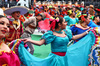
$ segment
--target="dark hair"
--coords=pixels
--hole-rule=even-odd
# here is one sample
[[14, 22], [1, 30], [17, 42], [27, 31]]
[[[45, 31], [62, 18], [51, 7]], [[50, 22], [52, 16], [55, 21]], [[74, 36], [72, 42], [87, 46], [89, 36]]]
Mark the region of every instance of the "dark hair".
[[94, 15], [94, 9], [89, 9], [88, 13], [91, 15]]
[[3, 17], [8, 19], [8, 20], [10, 19], [5, 16], [1, 15], [0, 14], [0, 18], [4, 18]]
[[[81, 20], [81, 17], [79, 17], [80, 23], [81, 23], [85, 22]], [[85, 19], [89, 18], [88, 17], [88, 15], [84, 16]]]
[[97, 22], [97, 25], [100, 25], [100, 22]]
[[[89, 17], [87, 16], [89, 15], [85, 16], [83, 17], [85, 18]], [[79, 20], [81, 20], [81, 17], [79, 17]]]
[[0, 15], [0, 18], [4, 18], [3, 17], [8, 19], [8, 20], [10, 19], [2, 15]]
[[0, 18], [4, 17], [7, 18], [5, 16], [1, 15], [0, 14]]
[[95, 15], [93, 19], [94, 21], [95, 19], [96, 18], [100, 16], [97, 15]]
[[84, 12], [84, 11], [88, 12], [86, 11], [88, 10], [84, 9], [82, 10], [82, 14], [87, 14], [85, 13]]
[[63, 20], [63, 17], [57, 17], [59, 18], [59, 22], [56, 22], [55, 29], [59, 28], [58, 27], [58, 23], [62, 24]]
[[46, 17], [44, 13], [40, 13], [36, 16], [41, 16], [42, 18], [43, 21]]
[[[59, 22], [61, 25], [63, 21], [63, 17], [58, 16], [58, 17], [54, 18], [56, 19], [57, 18], [59, 19], [58, 23], [56, 20], [55, 23], [55, 28], [53, 28], [54, 25], [51, 26], [50, 29], [51, 30], [57, 29], [59, 26], [58, 27]], [[53, 20], [54, 21], [50, 21], [50, 25], [53, 24], [51, 23], [55, 21]]]
[[71, 15], [68, 11], [67, 13], [69, 17]]
[[80, 8], [78, 7], [74, 7], [78, 10], [80, 10]]

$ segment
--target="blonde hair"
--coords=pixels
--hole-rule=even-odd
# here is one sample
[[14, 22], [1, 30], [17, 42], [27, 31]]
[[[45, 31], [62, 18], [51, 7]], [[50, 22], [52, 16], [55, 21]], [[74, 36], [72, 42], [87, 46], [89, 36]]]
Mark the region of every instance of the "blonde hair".
[[95, 15], [93, 14], [95, 13], [93, 9], [89, 9], [88, 13], [91, 15]]

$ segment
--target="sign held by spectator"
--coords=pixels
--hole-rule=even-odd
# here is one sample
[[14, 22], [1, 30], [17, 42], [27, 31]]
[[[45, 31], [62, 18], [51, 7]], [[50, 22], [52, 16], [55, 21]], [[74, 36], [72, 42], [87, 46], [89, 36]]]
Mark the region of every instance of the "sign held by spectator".
[[22, 6], [29, 7], [29, 0], [19, 0], [17, 4], [17, 6]]

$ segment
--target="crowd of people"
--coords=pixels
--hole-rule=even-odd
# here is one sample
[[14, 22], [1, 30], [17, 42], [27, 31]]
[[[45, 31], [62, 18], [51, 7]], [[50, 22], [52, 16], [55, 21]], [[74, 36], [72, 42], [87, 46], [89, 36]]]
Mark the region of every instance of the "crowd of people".
[[[100, 66], [100, 27], [99, 29], [100, 23], [100, 7], [94, 8], [94, 6], [93, 5], [87, 6], [82, 5], [84, 4], [77, 5], [79, 4], [76, 4], [72, 6], [69, 1], [69, 4], [67, 5], [55, 5], [52, 3], [48, 5], [43, 5], [35, 4], [33, 5], [35, 6], [30, 9], [26, 7], [20, 6], [16, 6], [4, 9], [5, 8], [1, 9], [0, 18], [0, 61], [0, 66], [43, 66]], [[44, 44], [47, 45], [47, 44], [51, 44], [51, 52], [47, 58], [43, 59], [38, 58], [33, 56], [34, 51], [34, 45], [36, 45], [40, 46]], [[31, 40], [30, 38], [33, 33], [34, 33], [35, 29], [37, 29], [43, 34], [39, 41]]]

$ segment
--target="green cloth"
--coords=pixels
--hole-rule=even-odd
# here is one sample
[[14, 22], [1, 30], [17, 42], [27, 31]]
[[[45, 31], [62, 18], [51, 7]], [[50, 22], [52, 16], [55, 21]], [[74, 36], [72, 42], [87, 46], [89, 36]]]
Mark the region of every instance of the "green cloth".
[[52, 6], [49, 6], [49, 8], [52, 8]]
[[[34, 54], [32, 54], [36, 57], [40, 58], [44, 58], [48, 57], [48, 56], [51, 51], [50, 48], [51, 50], [51, 45], [49, 44], [47, 45], [42, 45], [40, 46], [34, 45]], [[32, 40], [40, 40], [41, 39], [41, 35], [36, 35], [32, 34], [32, 36], [31, 34]]]
[[94, 16], [92, 16], [89, 18], [93, 20], [94, 18]]
[[28, 11], [30, 14], [33, 13], [35, 12], [31, 10]]

